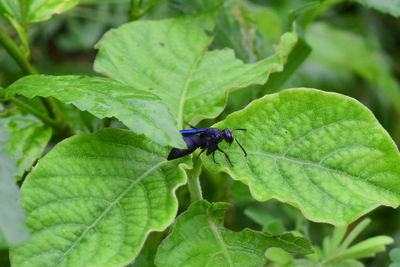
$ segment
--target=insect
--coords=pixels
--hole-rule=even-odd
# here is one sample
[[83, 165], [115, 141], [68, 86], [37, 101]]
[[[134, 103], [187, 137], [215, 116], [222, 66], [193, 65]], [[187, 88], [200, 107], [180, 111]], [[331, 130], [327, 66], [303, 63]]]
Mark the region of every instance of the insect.
[[224, 140], [231, 145], [234, 139], [240, 147], [244, 153], [245, 158], [247, 154], [245, 150], [235, 137], [234, 138], [233, 132], [238, 130], [242, 131], [246, 131], [246, 129], [235, 129], [231, 131], [228, 129], [221, 130], [217, 128], [208, 128], [198, 129], [192, 126], [190, 126], [194, 129], [180, 131], [186, 144], [188, 148], [186, 149], [172, 148], [169, 154], [167, 159], [170, 160], [176, 159], [192, 153], [198, 148], [201, 148], [201, 151], [197, 158], [207, 149], [206, 156], [212, 153], [213, 157], [213, 161], [218, 164], [215, 160], [214, 154], [216, 150], [222, 152], [232, 167], [234, 167], [227, 153], [217, 146], [219, 143]]

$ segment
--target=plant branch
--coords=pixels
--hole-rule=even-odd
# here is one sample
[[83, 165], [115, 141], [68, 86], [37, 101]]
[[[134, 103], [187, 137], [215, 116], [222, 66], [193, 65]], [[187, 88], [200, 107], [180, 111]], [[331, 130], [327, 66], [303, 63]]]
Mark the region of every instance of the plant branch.
[[192, 203], [196, 201], [201, 200], [203, 199], [202, 194], [201, 186], [199, 180], [199, 176], [201, 172], [202, 166], [202, 164], [200, 160], [196, 160], [198, 161], [194, 161], [193, 169], [189, 170], [187, 170], [188, 178], [188, 188], [190, 196], [191, 201]]
[[37, 73], [36, 69], [32, 66], [14, 41], [7, 35], [3, 29], [0, 29], [0, 43], [11, 56], [17, 63], [26, 75], [27, 74], [35, 74]]

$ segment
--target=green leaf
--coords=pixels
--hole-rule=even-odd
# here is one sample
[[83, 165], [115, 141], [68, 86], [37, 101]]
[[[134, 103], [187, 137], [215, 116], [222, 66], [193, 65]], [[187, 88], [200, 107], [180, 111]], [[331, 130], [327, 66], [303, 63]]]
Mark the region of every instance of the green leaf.
[[255, 56], [252, 51], [252, 37], [250, 37], [250, 33], [243, 27], [241, 25], [235, 16], [239, 16], [238, 12], [234, 14], [235, 10], [231, 7], [225, 7], [220, 9], [217, 15], [216, 20], [216, 25], [214, 31], [215, 36], [210, 48], [210, 50], [221, 49], [227, 47], [232, 48], [235, 52], [236, 57], [237, 57], [245, 62], [255, 62]]
[[[59, 114], [62, 119], [73, 129], [75, 133], [91, 133], [103, 128], [103, 120], [96, 117], [90, 113], [86, 111], [82, 111], [77, 108], [73, 105], [69, 104], [65, 104], [61, 102], [57, 101], [57, 107], [60, 111]], [[119, 127], [114, 127], [117, 128]]]
[[212, 15], [201, 14], [156, 21], [138, 21], [124, 25], [118, 29], [108, 32], [99, 43], [97, 47], [100, 49], [95, 62], [95, 70], [136, 88], [145, 90], [152, 89], [167, 105], [177, 121], [177, 126], [181, 129], [189, 122], [195, 123], [204, 118], [216, 117], [225, 106], [227, 91], [232, 88], [246, 87], [251, 84], [264, 84], [270, 72], [282, 69], [281, 59], [279, 54], [253, 64], [246, 64], [235, 58], [232, 49], [225, 49], [208, 52], [207, 49], [212, 40], [210, 34], [214, 24]]
[[320, 1], [310, 1], [305, 3], [298, 7], [293, 10], [290, 10], [289, 17], [289, 24], [293, 24], [293, 22], [298, 21], [298, 22], [302, 28], [305, 28], [309, 22], [311, 22], [314, 18], [314, 13], [320, 6], [322, 1], [318, 0]]
[[333, 230], [332, 236], [328, 236], [324, 238], [323, 243], [323, 251], [325, 255], [325, 257], [329, 255], [331, 255], [336, 252], [340, 244], [345, 236], [347, 231], [347, 227], [335, 227], [334, 232]]
[[389, 254], [390, 258], [393, 262], [400, 263], [400, 248], [393, 248], [390, 252]]
[[280, 248], [274, 247], [270, 248], [268, 248], [265, 253], [265, 257], [269, 260], [279, 264], [280, 266], [284, 266], [286, 265], [290, 266], [293, 261], [293, 257], [291, 254]]
[[356, 227], [355, 227], [351, 230], [343, 241], [338, 248], [341, 249], [347, 249], [350, 245], [357, 237], [368, 225], [371, 221], [371, 219], [367, 218], [366, 218], [359, 223], [358, 223]]
[[263, 227], [262, 231], [274, 234], [279, 234], [285, 231], [285, 229], [283, 223], [280, 219], [276, 218], [274, 218], [266, 212], [263, 210], [253, 206], [249, 206], [251, 207], [246, 208], [244, 213], [249, 217], [255, 222], [259, 224]]
[[20, 1], [12, 0], [2, 0], [0, 3], [0, 14], [6, 18], [10, 17], [16, 21], [20, 24], [22, 24], [21, 9], [22, 11], [21, 2], [27, 4], [26, 9], [27, 14], [25, 18], [27, 22], [32, 23], [38, 22], [49, 19], [53, 14], [58, 14], [63, 12], [73, 7], [78, 4], [80, 0], [45, 0], [47, 1], [39, 0]]
[[206, 168], [214, 172], [223, 171], [228, 173], [235, 179], [240, 180], [249, 185], [251, 193], [257, 200], [262, 201], [274, 198], [288, 203], [300, 209], [306, 217], [314, 221], [327, 222], [337, 225], [345, 225], [380, 205], [395, 207], [399, 205], [400, 195], [399, 179], [400, 175], [400, 156], [397, 148], [387, 133], [380, 125], [371, 112], [356, 100], [339, 94], [310, 89], [292, 89], [269, 95], [248, 105], [244, 110], [232, 114], [224, 121], [213, 126], [219, 128], [246, 128], [247, 132], [239, 131], [235, 132], [235, 136], [247, 151], [247, 158], [235, 143], [229, 148], [225, 141], [220, 147], [226, 151], [234, 165], [230, 167], [222, 153], [216, 153], [216, 160], [221, 165], [216, 165], [209, 156], [201, 155]]
[[51, 96], [65, 103], [71, 103], [81, 110], [86, 110], [91, 113], [100, 118], [109, 117], [115, 117], [122, 121], [126, 126], [136, 133], [145, 135], [162, 145], [169, 145], [177, 147], [183, 147], [184, 143], [180, 134], [173, 125], [173, 119], [164, 105], [160, 102], [158, 97], [150, 92], [133, 88], [129, 86], [107, 78], [83, 76], [58, 76], [30, 75], [20, 79], [13, 84], [6, 90], [8, 95], [19, 94], [29, 98], [37, 96], [47, 97]]
[[24, 173], [30, 169], [35, 161], [40, 157], [41, 157], [51, 137], [52, 133], [51, 128], [44, 126], [43, 123], [31, 115], [24, 115], [18, 111], [6, 112], [0, 115], [0, 125], [1, 135], [0, 139], [3, 144], [5, 149], [4, 151], [13, 162], [13, 167], [8, 168], [8, 171], [1, 167], [0, 172], [3, 175], [10, 175], [19, 179], [21, 178]]
[[334, 28], [326, 24], [320, 23], [314, 23], [309, 28], [307, 32], [307, 39], [313, 50], [311, 57], [313, 61], [337, 68], [352, 70], [375, 86], [371, 87], [378, 90], [378, 92], [383, 94], [390, 103], [400, 112], [400, 86], [391, 73], [391, 69], [383, 54], [379, 49], [375, 48], [370, 44], [361, 36], [342, 30]]
[[327, 263], [316, 263], [312, 261], [300, 259], [299, 260], [295, 260], [294, 264], [288, 265], [291, 267], [362, 267], [366, 266], [362, 263], [358, 261], [354, 260], [342, 260], [337, 262]]
[[18, 21], [19, 22], [21, 22], [21, 14], [20, 1], [10, 0], [4, 0], [0, 1], [0, 13], [3, 17], [8, 19], [10, 17]]
[[174, 194], [177, 187], [185, 182], [185, 175], [178, 163], [183, 161], [166, 161], [168, 149], [160, 146], [140, 135], [124, 130], [107, 128], [91, 135], [84, 134], [72, 137], [56, 145], [39, 163], [27, 179], [22, 188], [21, 204], [27, 215], [27, 225], [32, 235], [31, 239], [21, 245], [11, 249], [11, 260], [15, 266], [27, 265], [32, 266], [120, 266], [128, 264], [139, 252], [149, 231], [163, 231], [173, 220], [177, 211], [177, 201]]
[[391, 237], [385, 236], [375, 236], [377, 237], [370, 238], [361, 242], [360, 242], [346, 250], [339, 256], [336, 258], [345, 259], [356, 259], [368, 257], [374, 257], [376, 253], [380, 252], [385, 251], [385, 245], [388, 245], [393, 243], [393, 239]]
[[[17, 201], [19, 197], [19, 190], [15, 183], [15, 177], [23, 174], [26, 170], [30, 168], [36, 159], [42, 154], [45, 147], [51, 136], [51, 130], [45, 127], [36, 119], [30, 116], [15, 116], [5, 117], [7, 114], [1, 114], [0, 119], [0, 215], [0, 231], [8, 245], [15, 245], [27, 239], [29, 235], [24, 225], [25, 216]], [[3, 247], [5, 242], [1, 242]]]
[[[261, 89], [258, 95], [261, 97], [268, 93], [279, 91], [280, 89], [284, 88], [286, 82], [308, 57], [311, 52], [311, 48], [306, 41], [301, 38], [297, 37], [293, 31], [293, 35], [289, 37], [290, 39], [287, 45], [292, 49], [289, 51], [282, 51], [282, 55], [287, 57], [286, 62], [283, 72], [272, 73], [268, 81]], [[294, 39], [294, 35], [296, 38]]]
[[158, 250], [155, 261], [157, 266], [262, 266], [265, 261], [264, 254], [265, 250], [270, 247], [280, 247], [291, 252], [307, 254], [312, 252], [309, 242], [303, 238], [295, 237], [290, 234], [285, 234], [278, 236], [274, 236], [246, 229], [237, 233], [231, 231], [223, 227], [223, 218], [226, 211], [230, 206], [226, 203], [211, 203], [202, 200], [191, 205], [188, 210], [179, 216], [173, 226], [171, 234], [162, 242]]
[[372, 8], [377, 10], [383, 13], [389, 14], [399, 19], [400, 15], [400, 1], [398, 0], [355, 0], [359, 3], [369, 8]]

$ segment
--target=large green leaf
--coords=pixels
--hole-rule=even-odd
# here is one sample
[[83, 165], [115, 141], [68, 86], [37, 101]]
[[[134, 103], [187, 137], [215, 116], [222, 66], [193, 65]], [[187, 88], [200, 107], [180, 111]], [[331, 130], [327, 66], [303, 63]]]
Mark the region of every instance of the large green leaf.
[[34, 162], [41, 156], [47, 144], [51, 137], [51, 129], [43, 126], [42, 122], [30, 115], [24, 115], [16, 111], [11, 112], [5, 112], [0, 114], [0, 215], [0, 230], [9, 244], [14, 245], [24, 240], [28, 237], [28, 233], [23, 224], [25, 216], [17, 202], [19, 195], [19, 190], [15, 183], [15, 178], [21, 178], [25, 171], [29, 170]]
[[179, 128], [191, 121], [195, 123], [205, 117], [215, 117], [220, 113], [225, 105], [227, 92], [231, 88], [245, 87], [251, 84], [264, 84], [270, 72], [282, 69], [281, 55], [277, 54], [269, 58], [253, 64], [246, 64], [235, 58], [233, 51], [229, 49], [217, 50], [208, 53], [207, 49], [212, 40], [211, 32], [214, 22], [212, 15], [202, 14], [156, 21], [138, 21], [124, 25], [118, 29], [108, 32], [98, 44], [99, 51], [95, 63], [95, 70], [139, 89], [150, 90], [159, 95], [168, 106], [176, 120]]
[[63, 12], [73, 7], [78, 4], [80, 0], [28, 0], [24, 1], [16, 0], [0, 0], [0, 14], [7, 18], [15, 21], [22, 25], [21, 9], [22, 11], [21, 2], [26, 4], [26, 21], [31, 23], [46, 20], [50, 18], [54, 14], [58, 14]]
[[6, 90], [8, 95], [20, 94], [30, 98], [37, 96], [47, 97], [52, 96], [65, 103], [71, 103], [82, 110], [86, 110], [100, 118], [114, 116], [120, 120], [129, 128], [133, 131], [139, 134], [143, 134], [151, 138], [156, 142], [162, 145], [169, 145], [183, 147], [184, 145], [181, 136], [174, 126], [174, 121], [172, 117], [165, 106], [160, 102], [158, 97], [150, 92], [133, 88], [129, 86], [107, 78], [83, 76], [58, 76], [32, 75], [24, 77], [13, 84]]
[[380, 11], [381, 12], [389, 14], [397, 18], [400, 17], [400, 1], [398, 0], [355, 0], [359, 3], [369, 8], [373, 8]]
[[275, 198], [299, 207], [308, 219], [340, 225], [347, 224], [363, 214], [380, 205], [396, 207], [400, 200], [400, 156], [397, 148], [387, 133], [380, 125], [370, 111], [352, 98], [337, 94], [308, 89], [293, 89], [270, 95], [253, 102], [244, 110], [231, 114], [226, 120], [215, 125], [219, 128], [246, 128], [247, 132], [234, 132], [236, 136], [248, 153], [246, 158], [240, 148], [234, 143], [229, 149], [225, 143], [221, 143], [222, 148], [228, 153], [234, 165], [230, 167], [221, 152], [216, 154], [216, 160], [222, 165], [216, 165], [209, 156], [202, 155], [206, 167], [211, 170], [228, 172], [233, 178], [247, 183], [253, 196], [258, 200], [265, 200]]
[[173, 227], [172, 232], [161, 244], [158, 250], [155, 261], [157, 266], [262, 266], [265, 262], [264, 253], [267, 248], [272, 247], [281, 247], [291, 252], [307, 254], [312, 252], [310, 244], [306, 239], [300, 237], [296, 237], [291, 234], [275, 235], [275, 236], [247, 229], [237, 233], [231, 231], [223, 227], [223, 218], [226, 211], [230, 206], [226, 203], [215, 203], [211, 204], [206, 201], [198, 201], [190, 206], [186, 212], [179, 216]]
[[374, 85], [372, 88], [377, 88], [396, 109], [400, 113], [400, 86], [396, 79], [392, 76], [390, 66], [386, 60], [382, 52], [366, 41], [363, 37], [344, 30], [336, 29], [326, 24], [320, 23], [314, 23], [309, 28], [307, 32], [307, 40], [314, 50], [311, 56], [312, 60], [316, 62], [334, 67], [353, 71]]
[[147, 235], [151, 231], [165, 229], [173, 220], [177, 211], [177, 201], [174, 194], [176, 188], [185, 181], [184, 172], [177, 165], [180, 161], [166, 161], [168, 149], [160, 146], [140, 135], [136, 135], [130, 131], [117, 129], [106, 129], [90, 135], [84, 134], [70, 138], [56, 145], [39, 163], [27, 179], [22, 188], [21, 204], [27, 215], [27, 225], [32, 235], [31, 239], [21, 245], [11, 249], [11, 260], [15, 266], [121, 266], [129, 263], [139, 252]]

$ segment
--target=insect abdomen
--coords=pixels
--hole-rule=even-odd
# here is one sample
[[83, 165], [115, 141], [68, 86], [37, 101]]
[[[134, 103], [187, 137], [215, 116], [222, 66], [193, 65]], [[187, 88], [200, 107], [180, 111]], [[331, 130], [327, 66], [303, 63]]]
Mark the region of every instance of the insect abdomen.
[[201, 147], [203, 142], [201, 137], [197, 135], [190, 135], [188, 136], [184, 136], [183, 138], [185, 142], [187, 145], [188, 149], [183, 149], [173, 148], [169, 154], [167, 159], [170, 160], [176, 159], [184, 156], [190, 154], [198, 148]]

